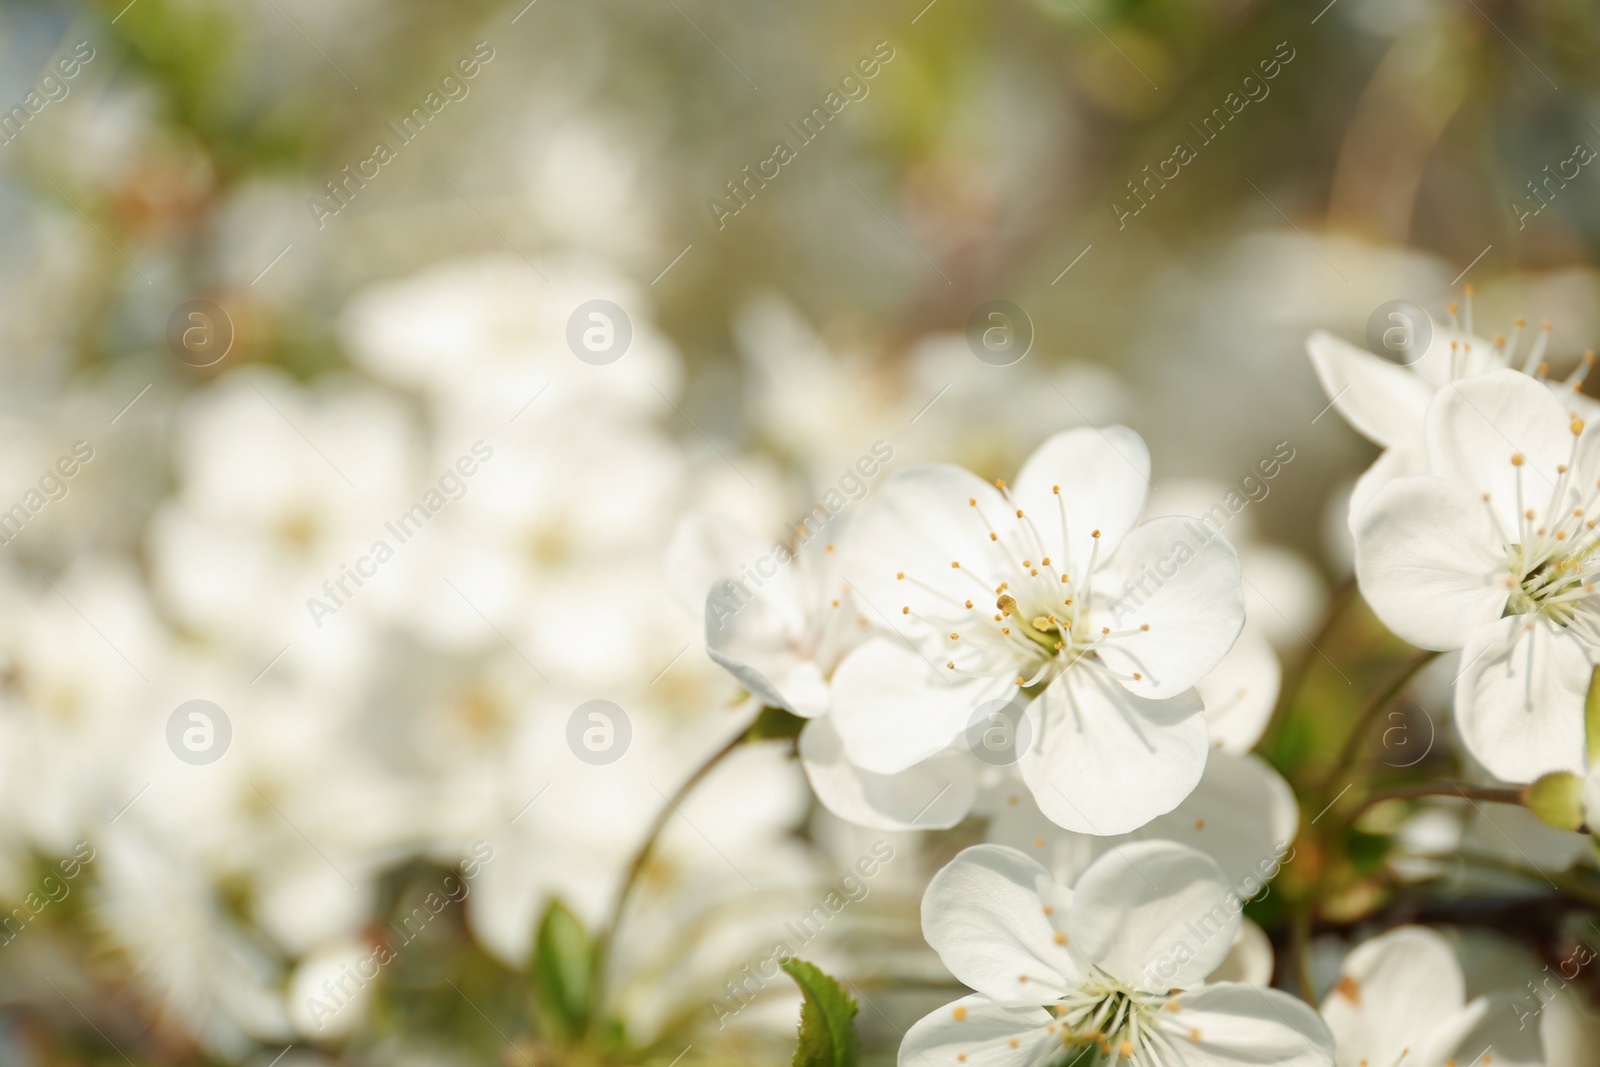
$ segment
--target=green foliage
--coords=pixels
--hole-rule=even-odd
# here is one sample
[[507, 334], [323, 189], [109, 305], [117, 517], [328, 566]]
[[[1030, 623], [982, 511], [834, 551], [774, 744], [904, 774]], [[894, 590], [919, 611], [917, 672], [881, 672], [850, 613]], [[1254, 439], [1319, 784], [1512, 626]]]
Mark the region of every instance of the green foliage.
[[753, 723], [747, 735], [747, 740], [753, 742], [771, 739], [797, 738], [804, 727], [806, 720], [784, 709], [766, 705]]
[[550, 902], [538, 924], [530, 973], [536, 1023], [541, 1033], [552, 1040], [569, 1041], [582, 1035], [589, 1015], [595, 964], [595, 945], [580, 921], [568, 907], [557, 899]]
[[860, 1043], [852, 1021], [858, 1010], [857, 1002], [846, 993], [838, 982], [810, 963], [792, 957], [782, 960], [780, 965], [800, 987], [804, 997], [798, 1032], [798, 1042], [792, 1067], [857, 1067], [860, 1060]]

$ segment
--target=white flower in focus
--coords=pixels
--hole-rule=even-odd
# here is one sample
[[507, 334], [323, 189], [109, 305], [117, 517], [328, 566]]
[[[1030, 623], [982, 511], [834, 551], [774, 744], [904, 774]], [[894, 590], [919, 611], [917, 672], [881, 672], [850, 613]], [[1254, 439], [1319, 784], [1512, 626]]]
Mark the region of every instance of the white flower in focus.
[[[1440, 935], [1424, 927], [1401, 927], [1357, 946], [1344, 961], [1337, 984], [1323, 1003], [1320, 1011], [1334, 1037], [1336, 1049], [1335, 1067], [1386, 1067], [1395, 1063], [1410, 1067], [1467, 1067], [1467, 1062], [1454, 1059], [1464, 1039], [1479, 1023], [1490, 1004], [1482, 998], [1467, 1002], [1462, 969], [1451, 946]], [[1484, 1055], [1470, 1062], [1487, 1065], [1492, 1056]]]
[[1583, 701], [1600, 645], [1600, 598], [1595, 597], [1595, 520], [1588, 517], [1600, 504], [1600, 426], [1573, 419], [1549, 390], [1526, 376], [1505, 369], [1460, 382], [1440, 393], [1427, 410], [1427, 474], [1397, 479], [1376, 493], [1356, 527], [1356, 571], [1362, 593], [1385, 625], [1422, 649], [1461, 650], [1463, 667], [1456, 684], [1454, 717], [1469, 751], [1491, 772], [1506, 781], [1527, 782], [1555, 769], [1582, 773], [1584, 761]]
[[1125, 846], [1095, 862], [1072, 889], [1053, 881], [1044, 868], [1012, 849], [985, 844], [965, 850], [933, 879], [922, 908], [924, 936], [956, 978], [978, 991], [928, 1015], [912, 1027], [899, 1050], [901, 1067], [1017, 1067], [1080, 1055], [1091, 1046], [1099, 1047], [1099, 1064], [1140, 1066], [1256, 1064], [1327, 1067], [1333, 1046], [1324, 1024], [1308, 1006], [1282, 992], [1234, 982], [1208, 983], [1205, 978], [1227, 959], [1241, 923], [1238, 900], [1213, 862], [1193, 850], [1163, 841]]
[[1424, 417], [1432, 397], [1451, 384], [1508, 368], [1541, 383], [1573, 416], [1590, 420], [1600, 413], [1600, 405], [1580, 392], [1585, 377], [1596, 360], [1593, 353], [1586, 354], [1579, 366], [1563, 381], [1548, 380], [1544, 356], [1550, 333], [1550, 323], [1543, 323], [1524, 352], [1520, 343], [1526, 322], [1518, 318], [1511, 337], [1498, 336], [1491, 341], [1473, 334], [1470, 286], [1463, 321], [1457, 322], [1453, 303], [1449, 328], [1436, 328], [1428, 347], [1413, 363], [1403, 366], [1351, 344], [1325, 331], [1317, 331], [1305, 343], [1314, 369], [1330, 401], [1355, 431], [1386, 450], [1357, 482], [1350, 501], [1349, 518], [1352, 530], [1377, 491], [1393, 479], [1427, 471], [1427, 450], [1424, 439]]
[[1123, 427], [1072, 429], [1049, 438], [1026, 463], [1014, 486], [992, 485], [957, 467], [937, 465], [904, 469], [890, 478], [853, 519], [845, 576], [882, 633], [848, 655], [833, 676], [831, 717], [850, 762], [880, 775], [901, 772], [953, 744], [988, 702], [1016, 700], [1026, 704], [1026, 748], [1020, 759], [1021, 773], [1046, 816], [1070, 830], [1103, 835], [1126, 832], [1175, 807], [1200, 781], [1209, 739], [1194, 685], [1222, 660], [1240, 631], [1244, 616], [1238, 556], [1226, 540], [1195, 521], [1170, 516], [1139, 523], [1148, 486], [1149, 456], [1139, 435]]

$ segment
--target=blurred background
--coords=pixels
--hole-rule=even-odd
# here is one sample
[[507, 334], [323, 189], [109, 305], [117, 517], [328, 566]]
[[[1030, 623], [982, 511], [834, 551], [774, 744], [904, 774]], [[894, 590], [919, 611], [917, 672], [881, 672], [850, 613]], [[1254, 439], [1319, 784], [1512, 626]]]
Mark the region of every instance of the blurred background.
[[[1293, 659], [1350, 565], [1343, 496], [1375, 451], [1330, 414], [1302, 348], [1315, 327], [1360, 341], [1380, 304], [1411, 299], [1437, 316], [1471, 284], [1478, 333], [1548, 319], [1559, 373], [1600, 337], [1600, 202], [1588, 164], [1600, 142], [1600, 9], [1509, 0], [956, 0], [790, 5], [671, 0], [460, 2], [121, 0], [91, 6], [3, 0], [0, 24], [0, 893], [0, 1060], [7, 1064], [467, 1064], [788, 1062], [798, 995], [758, 976], [745, 1009], [728, 991], [795, 919], [837, 888], [850, 902], [807, 954], [854, 978], [870, 1055], [888, 1063], [902, 1029], [952, 990], [915, 924], [925, 878], [965, 840], [853, 829], [817, 808], [783, 745], [753, 746], [717, 772], [669, 825], [622, 922], [606, 995], [618, 1017], [606, 1048], [574, 1051], [531, 1025], [527, 975], [537, 929], [601, 929], [631, 857], [669, 794], [749, 716], [741, 694], [701, 647], [701, 582], [667, 564], [679, 520], [712, 508], [775, 540], [878, 446], [899, 465], [947, 459], [1002, 477], [1056, 428], [1124, 421], [1150, 442], [1158, 485], [1204, 478], [1212, 500], [1285, 441], [1296, 455], [1248, 521], [1295, 556], [1275, 638]], [[1000, 366], [968, 340], [991, 301], [1006, 301], [1026, 357]], [[573, 741], [574, 710], [598, 699], [626, 714], [609, 762]], [[1510, 956], [1483, 949], [1486, 969], [1537, 974], [1546, 930], [1531, 930]], [[1317, 738], [1300, 736], [1281, 759], [1315, 759]]]

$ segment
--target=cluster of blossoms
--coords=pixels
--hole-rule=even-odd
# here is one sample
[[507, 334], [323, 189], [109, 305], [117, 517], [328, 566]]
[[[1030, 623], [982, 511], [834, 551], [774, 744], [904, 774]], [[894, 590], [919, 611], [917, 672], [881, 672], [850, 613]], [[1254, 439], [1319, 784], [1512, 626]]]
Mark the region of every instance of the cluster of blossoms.
[[[123, 421], [122, 381], [86, 384], [48, 420], [11, 428], [26, 471], [51, 467], [59, 441], [94, 440], [69, 506], [91, 507], [137, 452], [89, 429], [104, 424], [133, 439], [171, 418], [170, 472], [130, 482], [138, 522], [83, 521], [108, 533], [94, 549], [21, 529], [0, 569], [8, 621], [0, 730], [0, 891], [28, 898], [34, 857], [76, 855], [95, 883], [87, 915], [174, 1033], [218, 1059], [359, 1034], [381, 973], [453, 903], [477, 952], [509, 971], [527, 970], [537, 928], [557, 903], [610, 940], [599, 999], [642, 1048], [691, 1016], [783, 1033], [792, 1019], [745, 1012], [740, 976], [811, 899], [844, 913], [829, 872], [870, 851], [883, 906], [855, 909], [811, 949], [844, 974], [870, 956], [849, 935], [911, 919], [918, 893], [925, 942], [971, 994], [932, 1012], [904, 1035], [902, 1067], [1048, 1067], [1059, 1064], [1392, 1067], [1562, 1063], [1554, 1011], [1515, 1055], [1449, 942], [1426, 927], [1398, 927], [1307, 962], [1321, 1010], [1274, 987], [1278, 951], [1252, 911], [1318, 819], [1258, 748], [1280, 699], [1280, 653], [1315, 626], [1321, 581], [1300, 557], [1259, 541], [1229, 486], [1153, 483], [1151, 454], [1101, 373], [976, 364], [960, 338], [927, 338], [894, 382], [873, 382], [774, 297], [753, 301], [734, 324], [750, 373], [751, 446], [705, 434], [684, 397], [685, 366], [637, 287], [594, 263], [487, 258], [449, 264], [362, 291], [341, 318], [350, 369], [303, 382], [259, 365], [227, 370], [182, 398], [158, 391]], [[1600, 645], [1600, 411], [1531, 352], [1446, 330], [1415, 365], [1401, 368], [1320, 333], [1309, 350], [1334, 405], [1386, 451], [1356, 487], [1349, 520], [1361, 593], [1390, 630], [1424, 649], [1460, 653], [1454, 696], [1459, 738], [1486, 775], [1512, 785], [1587, 774], [1587, 811], [1600, 811], [1600, 768], [1584, 718]], [[1503, 803], [1444, 843], [1429, 811], [1405, 825], [1397, 880], [1440, 878], [1441, 860], [1503, 838], [1521, 856], [1548, 827], [1510, 827]], [[629, 350], [613, 364], [574, 358], [568, 317], [597, 298], [630, 312]], [[793, 762], [780, 745], [717, 744], [775, 713], [796, 736]], [[1582, 858], [1570, 833], [1540, 840], [1561, 868]], [[972, 435], [973, 415], [1003, 405], [1003, 431]], [[932, 874], [952, 840], [981, 841]], [[211, 718], [172, 718], [198, 699]]]
[[[754, 695], [805, 720], [798, 752], [814, 794], [838, 816], [895, 831], [949, 827], [978, 814], [992, 843], [967, 849], [935, 877], [923, 901], [923, 933], [953, 974], [976, 992], [917, 1023], [900, 1049], [902, 1067], [1073, 1062], [1090, 1053], [1101, 1064], [1466, 1064], [1480, 1036], [1487, 1064], [1499, 1039], [1482, 997], [1468, 1003], [1455, 949], [1428, 928], [1394, 929], [1351, 952], [1318, 1013], [1270, 985], [1274, 954], [1243, 909], [1291, 858], [1300, 815], [1292, 788], [1252, 749], [1278, 698], [1278, 660], [1246, 611], [1249, 559], [1212, 525], [1150, 509], [1150, 454], [1132, 429], [1088, 426], [1051, 434], [1010, 481], [987, 482], [955, 465], [902, 467], [853, 513], [802, 535], [776, 575], [753, 587], [734, 565], [760, 548], [732, 524], [701, 514], [678, 537], [713, 580], [706, 604], [707, 652]], [[1470, 328], [1445, 330], [1409, 369], [1319, 333], [1308, 348], [1334, 406], [1386, 450], [1351, 496], [1359, 588], [1385, 624], [1423, 649], [1463, 652], [1454, 693], [1460, 737], [1487, 772], [1514, 784], [1585, 767], [1584, 705], [1599, 639], [1595, 578], [1600, 575], [1600, 426], [1580, 388], [1591, 357], [1565, 382], [1547, 381], [1544, 331], [1530, 347], [1472, 337]], [[1587, 786], [1600, 810], [1600, 774]]]
[[1489, 341], [1470, 334], [1470, 310], [1466, 329], [1442, 329], [1414, 363], [1404, 368], [1321, 333], [1309, 341], [1309, 352], [1332, 402], [1355, 428], [1385, 448], [1352, 495], [1349, 519], [1355, 538], [1357, 575], [1363, 596], [1390, 630], [1420, 648], [1460, 654], [1453, 705], [1459, 734], [1473, 757], [1497, 779], [1527, 784], [1552, 771], [1584, 771], [1584, 701], [1600, 651], [1600, 598], [1595, 598], [1600, 544], [1600, 405], [1579, 392], [1593, 354], [1565, 381], [1549, 380], [1543, 359], [1548, 326], [1521, 355], [1516, 336]]

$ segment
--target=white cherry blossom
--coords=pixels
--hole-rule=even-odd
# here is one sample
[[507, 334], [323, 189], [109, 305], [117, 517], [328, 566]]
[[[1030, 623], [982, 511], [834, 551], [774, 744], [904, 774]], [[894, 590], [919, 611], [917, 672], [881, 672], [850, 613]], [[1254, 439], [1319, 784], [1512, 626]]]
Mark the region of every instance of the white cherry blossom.
[[1092, 834], [1124, 833], [1175, 807], [1193, 788], [1203, 772], [1209, 739], [1194, 685], [1222, 660], [1240, 631], [1244, 613], [1237, 554], [1225, 539], [1192, 520], [1169, 516], [1139, 523], [1148, 487], [1149, 456], [1139, 435], [1123, 427], [1072, 429], [1049, 438], [1025, 464], [1015, 484], [989, 484], [957, 466], [933, 465], [905, 469], [892, 476], [854, 517], [844, 577], [882, 633], [847, 656], [834, 673], [830, 716], [851, 762], [878, 775], [900, 772], [951, 746], [988, 702], [1019, 699], [1027, 705], [1020, 771], [1043, 811], [1061, 827]]
[[[1464, 1039], [1480, 1023], [1490, 1004], [1483, 997], [1467, 1002], [1463, 972], [1453, 949], [1438, 933], [1424, 927], [1411, 926], [1394, 929], [1355, 948], [1344, 960], [1336, 985], [1322, 1004], [1321, 1013], [1334, 1037], [1336, 1049], [1335, 1067], [1464, 1067], [1495, 1062], [1491, 1052], [1461, 1049]], [[1474, 1059], [1455, 1058], [1460, 1050]]]
[[935, 876], [923, 901], [923, 934], [953, 974], [976, 992], [923, 1017], [907, 1034], [899, 1053], [901, 1067], [1023, 1067], [1099, 1049], [1099, 1064], [1149, 1067], [1251, 1064], [1326, 1067], [1333, 1055], [1327, 1028], [1308, 1006], [1281, 992], [1242, 983], [1205, 981], [1229, 956], [1242, 920], [1221, 871], [1201, 853], [1170, 842], [1143, 842], [1122, 847], [1096, 861], [1071, 889], [1055, 881], [1040, 865], [1013, 849], [986, 844], [967, 849]]
[[1503, 369], [1513, 370], [1541, 383], [1576, 417], [1591, 419], [1600, 412], [1600, 405], [1579, 391], [1596, 358], [1589, 352], [1569, 376], [1560, 380], [1549, 379], [1545, 357], [1551, 325], [1543, 322], [1526, 345], [1522, 344], [1527, 322], [1517, 318], [1509, 338], [1499, 334], [1492, 340], [1473, 334], [1471, 289], [1467, 289], [1463, 319], [1458, 320], [1452, 303], [1450, 325], [1436, 328], [1427, 347], [1412, 363], [1401, 365], [1320, 330], [1305, 343], [1314, 369], [1331, 403], [1357, 433], [1386, 449], [1356, 484], [1348, 512], [1352, 528], [1377, 491], [1395, 478], [1424, 473], [1427, 467], [1423, 417], [1433, 396], [1449, 385]]
[[1420, 648], [1463, 651], [1454, 704], [1458, 729], [1471, 752], [1490, 772], [1508, 781], [1527, 782], [1551, 770], [1583, 771], [1583, 700], [1600, 646], [1600, 598], [1595, 595], [1596, 508], [1600, 501], [1600, 425], [1573, 418], [1547, 389], [1526, 376], [1504, 369], [1455, 383], [1431, 402], [1426, 420], [1428, 473], [1395, 480], [1376, 493], [1356, 528], [1356, 571], [1363, 594], [1388, 628]]

